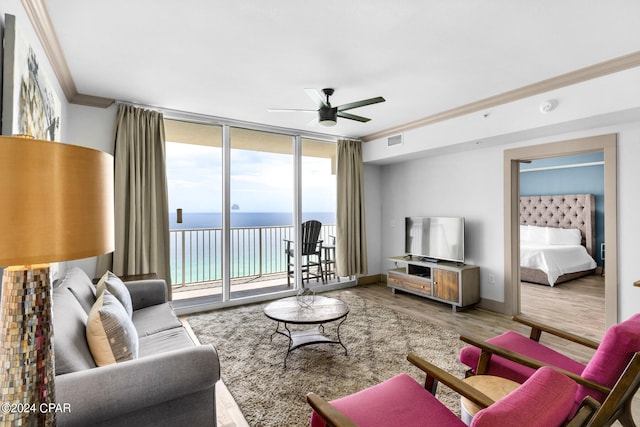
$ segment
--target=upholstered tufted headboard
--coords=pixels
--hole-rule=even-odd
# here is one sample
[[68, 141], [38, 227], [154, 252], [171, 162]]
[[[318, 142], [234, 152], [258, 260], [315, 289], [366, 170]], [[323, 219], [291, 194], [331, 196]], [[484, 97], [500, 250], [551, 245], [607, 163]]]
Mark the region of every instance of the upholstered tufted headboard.
[[594, 256], [595, 242], [595, 199], [593, 194], [579, 194], [575, 195], [529, 196], [520, 196], [520, 224], [560, 228], [579, 228], [582, 235], [582, 242], [590, 255]]

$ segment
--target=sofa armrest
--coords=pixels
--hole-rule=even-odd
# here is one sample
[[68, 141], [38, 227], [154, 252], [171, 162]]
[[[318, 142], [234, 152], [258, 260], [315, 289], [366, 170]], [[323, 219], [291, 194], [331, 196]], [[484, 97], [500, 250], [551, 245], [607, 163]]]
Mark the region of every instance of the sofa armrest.
[[57, 414], [58, 424], [62, 426], [84, 426], [105, 423], [110, 420], [201, 391], [215, 387], [215, 383], [220, 379], [218, 354], [212, 345], [201, 345], [195, 347], [167, 352], [134, 360], [97, 368], [56, 376], [55, 381], [56, 403], [69, 405], [70, 411]]
[[148, 279], [142, 280], [128, 281], [124, 283], [130, 293], [134, 310], [150, 306], [164, 303], [168, 301], [168, 293], [167, 284], [164, 279]]

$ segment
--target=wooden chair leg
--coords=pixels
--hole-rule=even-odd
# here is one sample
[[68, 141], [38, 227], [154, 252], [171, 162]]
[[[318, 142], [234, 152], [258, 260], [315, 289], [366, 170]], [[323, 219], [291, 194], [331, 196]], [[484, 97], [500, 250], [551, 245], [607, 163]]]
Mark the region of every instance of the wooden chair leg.
[[637, 427], [632, 417], [631, 404], [632, 399], [630, 397], [625, 403], [623, 407], [622, 411], [618, 417], [618, 421], [625, 427]]

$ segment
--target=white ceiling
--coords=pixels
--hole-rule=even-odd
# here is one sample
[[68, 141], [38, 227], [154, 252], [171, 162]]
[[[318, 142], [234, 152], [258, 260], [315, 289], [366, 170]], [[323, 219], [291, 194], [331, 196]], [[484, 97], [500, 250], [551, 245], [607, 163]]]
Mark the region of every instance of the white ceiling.
[[[533, 83], [640, 50], [640, 0], [484, 0], [325, 0], [319, 3], [301, 0], [182, 0], [116, 0], [104, 1], [68, 0], [44, 0], [77, 88], [80, 93], [178, 110], [309, 131], [361, 137]], [[377, 96], [386, 97], [386, 102], [349, 111], [373, 119], [366, 124], [339, 118], [335, 128], [308, 127], [312, 113], [268, 113], [267, 108], [314, 108], [303, 88], [336, 88], [332, 103], [336, 105]]]

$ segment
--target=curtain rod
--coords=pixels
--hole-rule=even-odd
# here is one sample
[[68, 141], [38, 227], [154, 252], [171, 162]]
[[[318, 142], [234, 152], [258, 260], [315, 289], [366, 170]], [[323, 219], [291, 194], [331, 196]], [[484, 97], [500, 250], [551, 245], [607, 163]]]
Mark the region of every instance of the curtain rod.
[[234, 127], [239, 127], [252, 130], [283, 134], [293, 136], [299, 136], [303, 138], [312, 139], [330, 142], [336, 142], [340, 139], [359, 141], [362, 139], [346, 136], [338, 136], [315, 132], [302, 131], [298, 129], [286, 128], [227, 118], [173, 109], [126, 101], [115, 101], [116, 105], [129, 105], [140, 108], [154, 110], [160, 112], [168, 119], [188, 121], [206, 124], [228, 125]]

